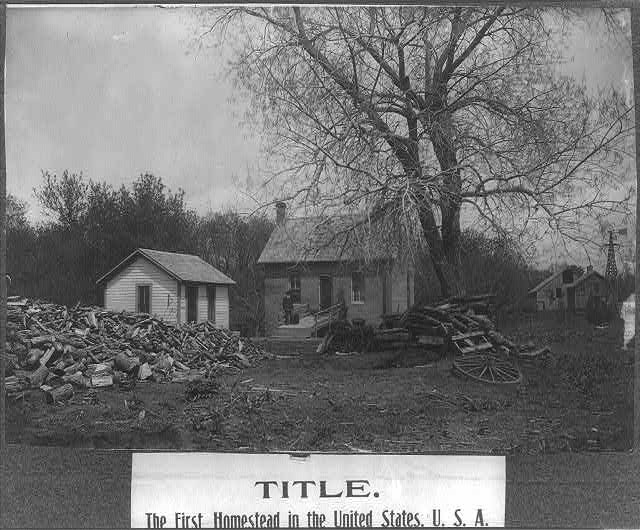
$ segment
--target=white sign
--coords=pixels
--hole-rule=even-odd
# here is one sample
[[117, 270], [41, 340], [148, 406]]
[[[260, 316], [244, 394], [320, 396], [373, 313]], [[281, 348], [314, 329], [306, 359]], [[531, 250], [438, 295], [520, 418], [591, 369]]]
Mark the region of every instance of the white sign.
[[323, 528], [472, 527], [504, 526], [505, 494], [505, 458], [489, 456], [383, 455], [337, 455], [315, 454], [303, 457], [281, 454], [144, 453], [132, 455], [131, 522], [133, 527], [158, 528]]

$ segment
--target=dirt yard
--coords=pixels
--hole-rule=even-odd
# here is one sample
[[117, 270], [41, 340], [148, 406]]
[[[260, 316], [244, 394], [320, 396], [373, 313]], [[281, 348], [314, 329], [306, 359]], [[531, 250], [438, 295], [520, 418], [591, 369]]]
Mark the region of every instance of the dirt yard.
[[623, 350], [623, 321], [602, 330], [591, 327], [581, 319], [564, 323], [558, 317], [526, 317], [516, 322], [500, 322], [500, 330], [518, 342], [530, 341], [552, 348], [552, 359], [519, 364], [524, 378], [519, 385], [492, 386], [459, 378], [451, 373], [451, 359], [431, 360], [427, 355], [386, 352], [348, 356], [297, 356], [265, 359], [250, 369], [222, 372], [205, 385], [139, 383], [133, 392], [114, 387], [77, 393], [67, 404], [47, 405], [42, 392], [36, 389], [17, 401], [8, 398], [6, 431], [8, 443], [104, 448], [170, 449], [224, 451], [438, 452], [521, 454], [569, 451], [623, 451], [631, 448], [633, 432], [633, 349]]

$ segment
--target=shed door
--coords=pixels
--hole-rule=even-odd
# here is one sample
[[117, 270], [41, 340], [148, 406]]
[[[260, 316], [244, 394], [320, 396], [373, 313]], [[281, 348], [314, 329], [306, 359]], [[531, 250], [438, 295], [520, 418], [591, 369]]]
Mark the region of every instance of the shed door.
[[320, 276], [319, 296], [319, 300], [320, 310], [328, 308], [332, 305], [332, 280], [330, 276]]
[[186, 287], [187, 307], [187, 322], [197, 322], [197, 310], [198, 290], [197, 286], [190, 285]]
[[216, 295], [216, 289], [215, 285], [211, 285], [207, 287], [208, 311], [208, 320], [212, 322], [216, 321], [215, 307]]

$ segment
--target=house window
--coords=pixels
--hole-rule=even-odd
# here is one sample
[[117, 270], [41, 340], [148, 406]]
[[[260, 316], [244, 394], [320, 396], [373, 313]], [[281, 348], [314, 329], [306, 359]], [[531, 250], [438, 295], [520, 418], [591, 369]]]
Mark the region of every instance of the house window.
[[351, 286], [352, 298], [351, 296], [352, 303], [364, 303], [364, 277], [363, 272], [357, 271], [352, 273], [351, 278]]
[[150, 314], [151, 310], [151, 299], [150, 295], [151, 291], [151, 285], [138, 285], [137, 288], [137, 312]]
[[556, 298], [561, 298], [562, 296], [562, 289], [560, 288], [556, 288], [556, 293], [555, 291]]
[[207, 286], [208, 313], [208, 320], [212, 322], [216, 321], [215, 305], [216, 295], [216, 289], [215, 285]]
[[568, 284], [573, 282], [573, 270], [569, 269], [562, 271], [562, 279], [563, 283]]
[[299, 273], [292, 273], [289, 277], [289, 287], [291, 295], [292, 301], [294, 303], [301, 303], [301, 298], [300, 277]]

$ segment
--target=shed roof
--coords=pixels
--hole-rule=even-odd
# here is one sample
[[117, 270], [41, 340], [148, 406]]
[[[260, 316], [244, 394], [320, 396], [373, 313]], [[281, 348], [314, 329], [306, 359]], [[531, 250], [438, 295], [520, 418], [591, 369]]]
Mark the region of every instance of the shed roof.
[[150, 249], [138, 248], [112, 269], [108, 272], [98, 279], [96, 283], [100, 283], [109, 279], [137, 257], [143, 257], [179, 281], [188, 282], [212, 284], [221, 284], [232, 285], [236, 283], [233, 280], [211, 265], [195, 255], [155, 250]]
[[275, 227], [259, 258], [258, 263], [338, 262], [387, 259], [393, 257], [388, 245], [383, 244], [383, 230], [369, 230], [364, 222], [345, 216], [334, 216], [332, 217], [316, 217], [290, 218]]

